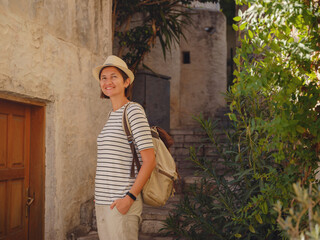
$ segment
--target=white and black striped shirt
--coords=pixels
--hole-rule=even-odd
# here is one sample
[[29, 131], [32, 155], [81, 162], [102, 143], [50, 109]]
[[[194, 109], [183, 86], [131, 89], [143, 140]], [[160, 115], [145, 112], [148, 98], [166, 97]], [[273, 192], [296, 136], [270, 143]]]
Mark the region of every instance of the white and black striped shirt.
[[[127, 104], [116, 111], [111, 113], [107, 122], [103, 128], [97, 139], [97, 163], [95, 183], [95, 203], [102, 205], [110, 205], [114, 200], [125, 197], [126, 192], [130, 190], [136, 178], [130, 178], [130, 173], [133, 156], [125, 133], [122, 124], [123, 112]], [[152, 138], [149, 125], [144, 111], [139, 104], [131, 103], [127, 109], [128, 118], [136, 147], [139, 160], [141, 161], [140, 151], [146, 149], [153, 148]], [[138, 171], [135, 169], [136, 175]]]

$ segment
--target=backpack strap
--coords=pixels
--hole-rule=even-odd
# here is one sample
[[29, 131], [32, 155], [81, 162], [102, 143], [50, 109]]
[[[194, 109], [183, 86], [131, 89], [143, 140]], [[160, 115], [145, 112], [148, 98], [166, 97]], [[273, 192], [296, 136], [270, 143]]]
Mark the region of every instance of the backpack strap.
[[130, 101], [126, 106], [123, 113], [123, 118], [122, 123], [123, 121], [123, 127], [125, 132], [127, 136], [128, 141], [132, 152], [133, 157], [132, 161], [130, 177], [135, 177], [135, 169], [134, 165], [138, 166], [137, 167], [138, 172], [140, 171], [141, 165], [137, 155], [136, 150], [134, 145], [132, 132], [130, 126], [130, 124], [128, 120], [127, 111], [128, 106], [132, 103]]

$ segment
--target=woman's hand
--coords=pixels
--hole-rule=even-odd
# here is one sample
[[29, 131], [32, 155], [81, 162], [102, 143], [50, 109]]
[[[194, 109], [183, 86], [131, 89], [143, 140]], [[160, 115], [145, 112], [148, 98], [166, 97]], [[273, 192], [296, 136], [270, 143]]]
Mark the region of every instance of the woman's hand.
[[129, 210], [134, 201], [135, 200], [131, 199], [127, 194], [124, 198], [115, 200], [112, 204], [111, 203], [110, 209], [113, 209], [115, 206], [119, 212], [123, 215], [125, 215]]
[[[129, 192], [138, 197], [143, 187], [149, 178], [153, 170], [156, 165], [154, 149], [150, 148], [151, 149], [145, 149], [140, 152], [143, 163], [135, 181], [135, 182]], [[115, 200], [111, 205], [109, 209], [113, 209], [115, 206], [121, 214], [125, 215], [129, 210], [134, 201], [134, 200], [127, 195], [124, 198]]]

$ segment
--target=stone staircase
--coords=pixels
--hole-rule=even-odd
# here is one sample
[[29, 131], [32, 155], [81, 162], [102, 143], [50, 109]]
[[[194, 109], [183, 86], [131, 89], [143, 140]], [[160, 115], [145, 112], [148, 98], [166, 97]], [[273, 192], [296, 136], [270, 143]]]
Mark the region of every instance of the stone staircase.
[[180, 195], [176, 195], [169, 199], [165, 206], [161, 207], [153, 207], [146, 205], [144, 205], [142, 217], [143, 219], [140, 230], [139, 239], [140, 240], [149, 240], [153, 239], [160, 240], [173, 240], [173, 238], [171, 237], [165, 237], [163, 233], [159, 232], [160, 229], [164, 227], [163, 221], [168, 217], [170, 210], [174, 209], [174, 205], [178, 203], [180, 199]]
[[[139, 240], [173, 240], [173, 237], [165, 237], [164, 234], [158, 231], [164, 226], [162, 222], [166, 219], [172, 209], [174, 209], [174, 205], [179, 203], [184, 188], [200, 179], [201, 177], [195, 175], [196, 168], [189, 158], [189, 147], [194, 146], [198, 151], [198, 156], [205, 156], [213, 161], [219, 170], [220, 163], [222, 160], [217, 153], [215, 148], [206, 140], [206, 136], [200, 128], [187, 129], [183, 129], [171, 129], [170, 134], [174, 139], [174, 145], [170, 150], [176, 162], [179, 174], [181, 178], [178, 182], [176, 188], [176, 193], [174, 197], [170, 198], [166, 205], [162, 207], [152, 207], [145, 205], [144, 206], [142, 217], [143, 219], [140, 230]], [[70, 240], [99, 240], [96, 230], [95, 212], [92, 206], [83, 205], [81, 209], [82, 218], [87, 218], [81, 221], [80, 233], [73, 230], [67, 239]], [[214, 120], [218, 121], [217, 125], [218, 131], [218, 136], [222, 142], [225, 138], [223, 129], [229, 128], [229, 118], [224, 114], [227, 112], [227, 108], [222, 108], [217, 111]], [[82, 234], [81, 230], [87, 232], [86, 234]], [[93, 200], [89, 203], [93, 205]], [[87, 228], [83, 226], [89, 226]]]
[[[173, 209], [175, 204], [179, 203], [180, 198], [183, 194], [183, 189], [199, 180], [202, 177], [195, 174], [197, 169], [189, 158], [189, 148], [193, 145], [196, 149], [199, 157], [204, 156], [216, 164], [218, 170], [221, 160], [216, 150], [208, 140], [204, 132], [200, 128], [186, 129], [179, 128], [181, 129], [171, 129], [170, 134], [174, 140], [174, 144], [170, 150], [176, 162], [179, 174], [181, 178], [178, 182], [176, 195], [172, 198], [171, 197], [165, 206], [158, 208], [148, 206], [144, 206], [143, 215], [142, 214], [143, 220], [140, 231], [139, 240], [150, 240], [154, 239], [159, 240], [173, 240], [173, 237], [164, 237], [159, 231], [163, 226], [163, 222], [169, 214], [169, 212]], [[219, 109], [214, 119], [217, 120], [217, 128], [219, 128], [217, 135], [223, 143], [226, 139], [223, 129], [229, 128], [229, 118], [225, 114], [227, 111], [226, 107], [221, 109]]]
[[[170, 150], [176, 162], [180, 178], [177, 182], [176, 187], [176, 192], [174, 196], [170, 198], [166, 205], [162, 207], [152, 207], [145, 205], [144, 206], [142, 217], [143, 219], [140, 231], [139, 240], [151, 240], [155, 239], [160, 240], [173, 240], [173, 237], [166, 237], [159, 231], [164, 225], [163, 221], [166, 219], [169, 214], [169, 212], [173, 209], [175, 204], [179, 203], [181, 197], [183, 193], [183, 189], [189, 184], [193, 183], [198, 178], [194, 175], [195, 169], [191, 161], [188, 160], [189, 154], [189, 147], [194, 146], [199, 147], [204, 136], [200, 131], [193, 130], [179, 129], [171, 129], [170, 134], [174, 139], [174, 145]], [[202, 154], [205, 150], [200, 149], [200, 151]]]

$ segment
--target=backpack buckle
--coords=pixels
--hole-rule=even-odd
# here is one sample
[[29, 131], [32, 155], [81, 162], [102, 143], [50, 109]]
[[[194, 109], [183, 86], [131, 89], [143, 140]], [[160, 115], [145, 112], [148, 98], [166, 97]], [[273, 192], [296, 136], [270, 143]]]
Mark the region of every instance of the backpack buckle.
[[133, 141], [133, 136], [132, 135], [128, 135], [127, 138], [130, 145]]

